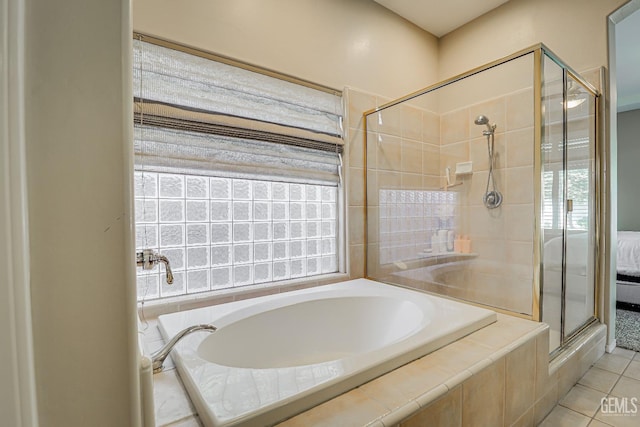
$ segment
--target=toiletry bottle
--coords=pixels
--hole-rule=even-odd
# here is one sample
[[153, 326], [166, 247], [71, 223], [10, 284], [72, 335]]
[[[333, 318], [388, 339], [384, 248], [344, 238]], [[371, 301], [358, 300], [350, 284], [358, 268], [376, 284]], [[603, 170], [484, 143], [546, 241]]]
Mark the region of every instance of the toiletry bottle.
[[440, 245], [439, 241], [438, 232], [439, 231], [435, 230], [432, 235], [431, 239], [432, 253], [438, 253], [440, 250]]
[[468, 236], [464, 236], [462, 240], [462, 253], [466, 253], [467, 254], [471, 252], [471, 242]]
[[462, 242], [461, 237], [460, 235], [456, 235], [454, 241], [454, 249], [453, 249], [455, 253], [462, 253]]
[[455, 238], [454, 231], [452, 230], [448, 230], [447, 235], [447, 251], [450, 252], [454, 251], [454, 242]]

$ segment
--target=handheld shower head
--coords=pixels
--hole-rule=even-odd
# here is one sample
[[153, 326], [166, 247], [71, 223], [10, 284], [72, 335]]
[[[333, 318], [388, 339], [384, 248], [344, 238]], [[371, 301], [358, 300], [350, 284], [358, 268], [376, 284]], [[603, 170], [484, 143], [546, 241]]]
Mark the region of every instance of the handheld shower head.
[[489, 118], [483, 115], [479, 115], [475, 120], [474, 123], [477, 125], [485, 125], [489, 123]]
[[492, 125], [489, 123], [489, 119], [488, 117], [483, 115], [478, 115], [474, 121], [475, 125], [486, 125], [487, 129], [486, 131], [482, 131], [484, 135], [488, 135], [493, 134], [494, 131], [496, 127], [496, 124]]
[[[487, 138], [487, 142], [489, 158], [489, 171], [486, 190], [483, 199], [483, 204], [489, 209], [493, 209], [497, 208], [501, 205], [503, 196], [496, 188], [495, 179], [493, 175], [494, 151], [494, 132], [496, 128], [496, 124], [490, 125], [488, 116], [480, 115], [473, 121], [477, 125], [484, 125], [488, 128], [482, 132]], [[490, 183], [493, 183], [493, 190], [490, 191]]]

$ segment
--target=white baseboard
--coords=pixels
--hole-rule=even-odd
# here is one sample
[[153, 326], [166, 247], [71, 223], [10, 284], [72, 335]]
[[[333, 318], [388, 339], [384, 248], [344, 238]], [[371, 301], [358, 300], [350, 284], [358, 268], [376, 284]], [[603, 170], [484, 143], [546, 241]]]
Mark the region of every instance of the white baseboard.
[[607, 353], [612, 353], [616, 347], [616, 341], [615, 339], [610, 342], [610, 343], [606, 345], [605, 349]]

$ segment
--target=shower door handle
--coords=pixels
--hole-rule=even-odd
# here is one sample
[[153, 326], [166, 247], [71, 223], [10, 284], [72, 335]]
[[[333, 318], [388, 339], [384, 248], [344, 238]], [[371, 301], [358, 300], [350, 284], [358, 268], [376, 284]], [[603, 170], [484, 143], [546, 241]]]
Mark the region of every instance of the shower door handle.
[[566, 204], [566, 209], [567, 213], [572, 212], [573, 212], [573, 200], [571, 199], [567, 199]]

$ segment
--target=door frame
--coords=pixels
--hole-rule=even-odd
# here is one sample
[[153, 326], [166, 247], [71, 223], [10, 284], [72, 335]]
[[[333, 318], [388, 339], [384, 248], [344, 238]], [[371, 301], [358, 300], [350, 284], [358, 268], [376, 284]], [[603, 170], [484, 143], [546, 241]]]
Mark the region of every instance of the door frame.
[[602, 280], [607, 286], [603, 286], [601, 307], [604, 321], [608, 327], [606, 351], [611, 353], [616, 346], [615, 326], [616, 322], [616, 282], [617, 260], [617, 160], [618, 156], [617, 149], [617, 77], [616, 54], [616, 25], [635, 11], [640, 10], [640, 0], [631, 0], [607, 16], [608, 71], [608, 88], [609, 102], [605, 104], [604, 120], [605, 124], [605, 136], [608, 143], [604, 148], [604, 157], [605, 162], [603, 176], [605, 188], [603, 224], [604, 236], [603, 254], [605, 258]]
[[3, 420], [8, 425], [38, 426], [38, 420], [35, 381], [29, 276], [29, 254], [25, 135], [24, 122], [24, 54], [25, 44], [24, 31], [25, 21], [24, 0], [0, 0], [0, 27], [4, 29], [0, 34], [0, 327], [0, 391]]

